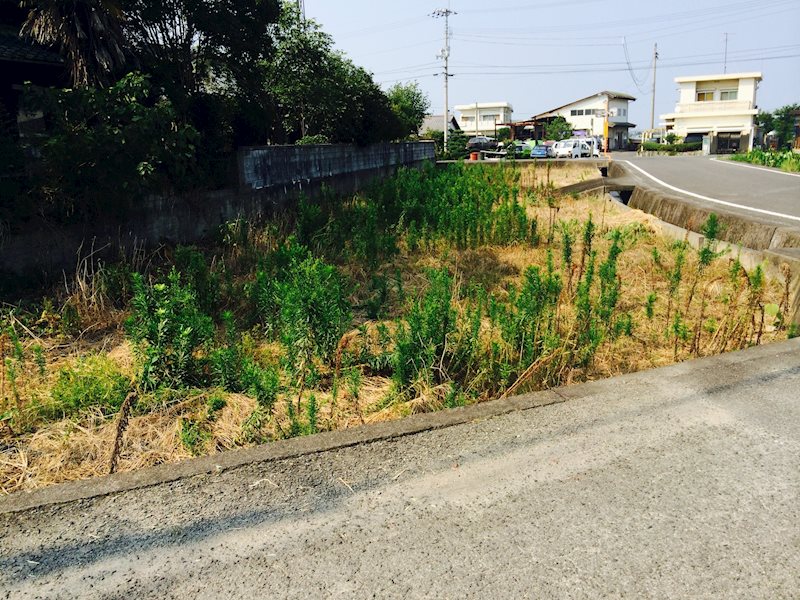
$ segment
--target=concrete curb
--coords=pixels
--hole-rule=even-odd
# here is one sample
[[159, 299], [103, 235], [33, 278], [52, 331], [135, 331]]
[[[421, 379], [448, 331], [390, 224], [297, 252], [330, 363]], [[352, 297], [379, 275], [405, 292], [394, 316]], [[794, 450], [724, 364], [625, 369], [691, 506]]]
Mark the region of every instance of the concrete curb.
[[253, 463], [278, 460], [344, 448], [351, 446], [402, 437], [426, 431], [449, 427], [489, 418], [515, 411], [527, 410], [562, 402], [566, 399], [554, 390], [539, 392], [432, 413], [414, 415], [399, 420], [360, 426], [355, 428], [278, 441], [252, 448], [241, 449], [138, 470], [59, 484], [28, 492], [15, 492], [0, 500], [0, 514], [16, 512], [112, 494], [166, 483], [180, 479], [220, 472]]
[[664, 367], [581, 384], [480, 403], [472, 406], [416, 415], [395, 421], [367, 425], [348, 430], [325, 433], [275, 442], [257, 447], [233, 451], [139, 470], [56, 485], [31, 492], [15, 492], [0, 501], [0, 514], [13, 513], [76, 501], [90, 499], [171, 482], [181, 479], [216, 473], [255, 463], [274, 461], [346, 448], [352, 446], [388, 440], [488, 419], [513, 412], [531, 410], [593, 396], [611, 389], [621, 393], [624, 385], [649, 378], [656, 374], [661, 378], [686, 378], [709, 370], [716, 371], [723, 368], [735, 368], [739, 364], [763, 356], [800, 356], [800, 338], [790, 341], [751, 348], [746, 350], [692, 360]]

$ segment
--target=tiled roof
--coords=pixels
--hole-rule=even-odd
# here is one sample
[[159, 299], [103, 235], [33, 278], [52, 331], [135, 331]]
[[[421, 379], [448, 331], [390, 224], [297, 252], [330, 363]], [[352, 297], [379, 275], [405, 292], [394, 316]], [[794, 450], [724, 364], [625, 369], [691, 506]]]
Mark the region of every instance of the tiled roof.
[[0, 60], [14, 62], [28, 62], [50, 64], [57, 65], [63, 63], [63, 59], [56, 53], [41, 46], [20, 37], [12, 31], [6, 30], [0, 30]]

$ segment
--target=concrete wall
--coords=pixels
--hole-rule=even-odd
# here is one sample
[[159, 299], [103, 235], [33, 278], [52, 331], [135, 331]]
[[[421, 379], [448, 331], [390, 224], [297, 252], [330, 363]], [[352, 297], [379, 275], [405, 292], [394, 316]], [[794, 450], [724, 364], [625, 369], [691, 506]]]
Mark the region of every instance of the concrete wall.
[[75, 268], [79, 258], [87, 256], [92, 250], [103, 249], [96, 255], [114, 259], [136, 247], [151, 248], [159, 244], [193, 243], [215, 233], [221, 225], [241, 217], [258, 220], [295, 200], [302, 194], [313, 198], [325, 186], [343, 194], [353, 193], [377, 178], [390, 176], [401, 166], [417, 166], [434, 158], [434, 144], [429, 142], [382, 144], [362, 148], [351, 146], [280, 146], [242, 149], [239, 154], [239, 188], [216, 191], [201, 191], [176, 197], [145, 197], [123, 222], [108, 219], [68, 226], [55, 226], [44, 221], [28, 223], [20, 232], [0, 237], [0, 291], [9, 292], [9, 285], [1, 285], [16, 275], [46, 281]]

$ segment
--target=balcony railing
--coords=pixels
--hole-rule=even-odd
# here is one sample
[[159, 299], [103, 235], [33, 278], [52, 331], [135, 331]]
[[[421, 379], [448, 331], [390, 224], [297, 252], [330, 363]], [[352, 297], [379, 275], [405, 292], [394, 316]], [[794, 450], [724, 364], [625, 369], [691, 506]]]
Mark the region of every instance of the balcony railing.
[[753, 109], [753, 103], [748, 101], [707, 101], [705, 102], [679, 103], [676, 107], [676, 113], [706, 113], [743, 112]]

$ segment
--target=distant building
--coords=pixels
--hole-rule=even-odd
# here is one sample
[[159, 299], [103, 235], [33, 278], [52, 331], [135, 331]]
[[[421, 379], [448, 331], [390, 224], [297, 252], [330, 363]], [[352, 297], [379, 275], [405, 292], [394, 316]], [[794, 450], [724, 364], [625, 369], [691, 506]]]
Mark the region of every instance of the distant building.
[[735, 152], [741, 149], [752, 149], [758, 111], [756, 100], [757, 89], [763, 75], [759, 72], [723, 74], [687, 77], [679, 77], [675, 79], [679, 86], [679, 99], [674, 112], [659, 116], [667, 132], [671, 132], [689, 141], [700, 140], [705, 136], [709, 136], [711, 153]]
[[[443, 113], [438, 115], [427, 115], [424, 120], [419, 132], [421, 135], [426, 133], [428, 131], [444, 131], [444, 117]], [[455, 116], [451, 116], [448, 126], [448, 131], [452, 131], [461, 130]]]
[[459, 113], [458, 122], [461, 129], [468, 135], [485, 135], [494, 137], [498, 129], [502, 124], [512, 122], [513, 106], [507, 102], [492, 102], [490, 103], [477, 103], [461, 105], [457, 105], [453, 108]]
[[567, 120], [573, 127], [574, 134], [580, 136], [604, 136], [606, 111], [608, 111], [609, 131], [609, 149], [623, 149], [628, 145], [629, 130], [636, 125], [629, 122], [629, 101], [636, 101], [635, 97], [623, 93], [610, 91], [602, 91], [597, 93], [534, 116], [527, 123], [535, 123], [535, 137], [539, 138], [544, 137], [544, 129], [546, 124], [560, 116]]

